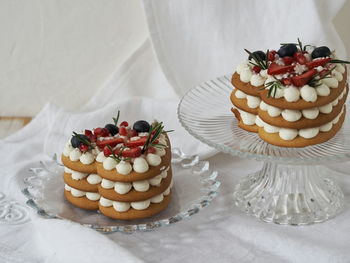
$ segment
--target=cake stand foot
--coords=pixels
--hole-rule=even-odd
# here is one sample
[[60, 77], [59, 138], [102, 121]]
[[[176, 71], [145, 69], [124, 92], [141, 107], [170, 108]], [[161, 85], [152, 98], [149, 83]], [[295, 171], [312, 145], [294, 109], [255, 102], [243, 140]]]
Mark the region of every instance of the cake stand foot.
[[273, 222], [278, 224], [295, 225], [300, 225], [317, 223], [325, 221], [333, 217], [343, 208], [344, 196], [340, 188], [331, 180], [327, 178], [329, 169], [322, 169], [322, 166], [304, 166], [279, 164], [266, 162], [261, 170], [242, 179], [236, 187], [234, 194], [234, 199], [237, 206], [242, 210], [266, 222]]

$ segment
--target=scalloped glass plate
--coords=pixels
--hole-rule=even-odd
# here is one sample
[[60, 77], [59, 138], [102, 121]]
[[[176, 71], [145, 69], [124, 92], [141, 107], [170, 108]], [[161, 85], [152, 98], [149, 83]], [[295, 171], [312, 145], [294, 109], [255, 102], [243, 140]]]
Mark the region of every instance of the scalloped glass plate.
[[330, 161], [342, 161], [349, 160], [350, 156], [350, 122], [348, 116], [346, 119], [341, 130], [331, 140], [317, 145], [300, 148], [285, 148], [272, 145], [265, 142], [255, 133], [246, 132], [237, 126], [237, 122], [230, 110], [232, 106], [230, 99], [230, 94], [233, 88], [230, 79], [232, 75], [227, 75], [203, 83], [188, 91], [182, 99], [178, 107], [178, 116], [181, 123], [188, 132], [201, 141], [223, 152], [246, 158], [253, 158], [260, 161], [277, 162], [288, 164], [321, 164]]
[[180, 150], [176, 148], [172, 150], [172, 163], [174, 186], [172, 192], [172, 199], [168, 208], [157, 215], [146, 219], [129, 221], [113, 220], [108, 218], [96, 211], [88, 211], [75, 207], [66, 201], [63, 195], [64, 188], [63, 175], [63, 166], [58, 164], [56, 156], [51, 161], [45, 162], [41, 162], [41, 167], [37, 168], [32, 168], [33, 175], [24, 179], [25, 187], [22, 191], [28, 199], [27, 204], [36, 210], [39, 215], [45, 218], [52, 219], [64, 219], [78, 223], [104, 233], [117, 232], [122, 232], [131, 233], [135, 231], [149, 231], [159, 227], [173, 224], [184, 219], [188, 218], [197, 213], [203, 208], [209, 205], [212, 200], [216, 197], [220, 183], [217, 179], [218, 171], [212, 170], [208, 161], [200, 161], [198, 156], [189, 156], [185, 154]]

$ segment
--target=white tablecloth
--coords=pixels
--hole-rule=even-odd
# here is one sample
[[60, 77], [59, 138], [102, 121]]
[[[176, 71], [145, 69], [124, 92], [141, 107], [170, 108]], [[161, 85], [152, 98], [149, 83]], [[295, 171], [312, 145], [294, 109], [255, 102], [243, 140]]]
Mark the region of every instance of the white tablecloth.
[[[265, 28], [247, 21], [252, 13], [258, 17], [261, 1], [245, 1], [245, 6], [237, 1], [190, 1], [145, 1], [152, 42], [161, 67], [157, 63], [149, 41], [144, 42], [125, 63], [122, 67], [115, 71], [99, 91], [79, 112], [71, 113], [49, 103], [27, 127], [0, 142], [0, 164], [2, 168], [0, 190], [5, 196], [0, 195], [0, 262], [174, 262], [341, 262], [348, 262], [350, 257], [349, 219], [350, 181], [349, 177], [332, 172], [331, 176], [340, 183], [346, 196], [346, 206], [344, 212], [334, 219], [322, 224], [303, 227], [281, 226], [263, 223], [242, 213], [234, 206], [232, 198], [233, 187], [242, 176], [259, 169], [261, 164], [250, 160], [243, 160], [224, 154], [219, 154], [195, 140], [181, 128], [176, 118], [176, 106], [179, 99], [171, 87], [175, 87], [176, 94], [182, 94], [192, 86], [205, 79], [232, 71], [232, 66], [242, 58], [242, 47], [259, 48], [253, 39], [262, 39], [261, 45], [276, 44], [281, 40], [292, 40], [299, 36], [307, 41], [324, 42], [330, 43], [342, 53], [343, 49], [329, 23], [343, 1], [335, 1], [327, 16], [322, 17], [322, 26], [316, 25], [327, 6], [320, 7], [327, 1], [303, 1], [304, 10], [295, 11], [291, 1], [268, 1], [266, 12], [274, 13], [273, 8], [293, 10], [275, 14], [277, 19], [288, 18], [285, 22], [290, 28], [290, 34], [276, 30], [283, 26], [274, 24], [268, 29], [269, 37], [259, 34]], [[203, 158], [208, 158], [212, 166], [220, 172], [219, 179], [222, 183], [219, 196], [209, 206], [189, 220], [182, 221], [169, 227], [162, 227], [153, 232], [137, 233], [130, 235], [119, 233], [104, 235], [76, 224], [60, 220], [49, 220], [40, 218], [24, 205], [25, 199], [20, 190], [23, 185], [22, 180], [28, 173], [28, 168], [38, 166], [39, 160], [48, 158], [54, 153], [60, 153], [62, 147], [72, 130], [104, 124], [118, 108], [122, 110], [123, 118], [158, 118], [177, 131], [172, 136], [173, 145], [180, 147], [190, 154], [198, 154]], [[253, 34], [240, 31], [238, 25], [249, 24], [256, 27]], [[224, 30], [234, 32], [244, 40], [240, 42]], [[232, 17], [245, 17], [236, 26]], [[265, 26], [269, 19], [264, 18]], [[10, 214], [17, 216], [9, 219]], [[305, 11], [309, 16], [306, 20]], [[225, 28], [226, 23], [231, 26]]]

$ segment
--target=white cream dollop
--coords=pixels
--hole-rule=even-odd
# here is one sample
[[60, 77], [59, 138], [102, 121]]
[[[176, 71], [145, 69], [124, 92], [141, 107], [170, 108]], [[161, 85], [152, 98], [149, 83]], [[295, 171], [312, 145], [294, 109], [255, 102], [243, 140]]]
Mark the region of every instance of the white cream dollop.
[[146, 160], [142, 157], [137, 157], [139, 158], [135, 158], [133, 165], [133, 168], [135, 172], [140, 173], [144, 173], [148, 171], [149, 170], [149, 166]]
[[256, 87], [261, 86], [264, 84], [265, 80], [265, 79], [258, 74], [253, 74], [250, 80], [251, 85]]
[[86, 194], [86, 198], [92, 201], [96, 201], [100, 199], [100, 197], [101, 197], [99, 193], [91, 192], [87, 192]]
[[81, 151], [77, 148], [75, 148], [70, 152], [69, 157], [69, 159], [72, 161], [78, 161], [81, 155], [82, 155]]
[[87, 176], [89, 175], [87, 173], [83, 173], [76, 171], [72, 170], [71, 175], [72, 179], [75, 180], [80, 180], [86, 177]]
[[107, 157], [103, 162], [103, 168], [106, 170], [111, 170], [116, 168], [117, 162], [117, 161], [110, 157]]
[[128, 193], [131, 189], [132, 188], [132, 184], [131, 183], [123, 182], [115, 182], [114, 188], [115, 192], [119, 193], [120, 194], [124, 194]]
[[240, 80], [245, 83], [251, 82], [250, 81], [253, 74], [251, 69], [249, 67], [247, 68], [242, 69], [242, 71], [240, 73]]
[[305, 118], [310, 119], [316, 119], [318, 117], [319, 113], [319, 109], [316, 107], [314, 108], [306, 109], [302, 110], [302, 113]]
[[267, 123], [264, 123], [264, 130], [269, 133], [278, 133], [280, 129], [279, 127], [274, 126]]
[[237, 88], [235, 93], [234, 93], [237, 98], [240, 99], [245, 99], [247, 96], [247, 94], [246, 94], [240, 90], [238, 89]]
[[149, 178], [149, 183], [153, 186], [159, 186], [163, 178], [161, 173], [160, 175], [158, 175], [150, 179]]
[[127, 175], [128, 174], [132, 171], [132, 167], [130, 163], [123, 160], [121, 161], [116, 165], [116, 169], [119, 174]]
[[339, 82], [343, 80], [343, 76], [342, 73], [339, 72], [335, 70], [332, 72], [332, 76], [334, 76], [337, 80]]
[[101, 205], [105, 207], [109, 207], [113, 205], [113, 201], [105, 198], [102, 196], [101, 197], [99, 201]]
[[69, 157], [70, 154], [73, 149], [74, 149], [70, 143], [67, 143], [64, 148], [63, 153], [63, 154], [65, 157]]
[[103, 152], [101, 152], [99, 153], [98, 154], [96, 158], [96, 161], [102, 163], [106, 158]]
[[322, 113], [327, 114], [331, 113], [333, 109], [333, 107], [332, 103], [330, 103], [319, 107], [319, 111]]
[[88, 152], [83, 153], [80, 157], [80, 162], [86, 165], [88, 165], [94, 162], [95, 159], [92, 153]]
[[245, 61], [241, 62], [237, 67], [236, 70], [239, 75], [242, 71], [242, 70], [247, 69], [249, 69], [248, 62], [249, 61]]
[[149, 153], [148, 155], [147, 153], [146, 159], [149, 165], [153, 166], [157, 166], [161, 164], [162, 161], [160, 156], [159, 156], [155, 154]]
[[325, 124], [321, 126], [320, 127], [320, 131], [323, 132], [327, 132], [331, 130], [333, 126], [333, 124], [334, 123], [330, 122]]
[[240, 113], [240, 118], [241, 116], [242, 122], [246, 125], [254, 125], [255, 123], [256, 115], [243, 111], [238, 109]]
[[328, 86], [328, 87], [333, 88], [337, 88], [338, 86], [338, 80], [336, 78], [332, 77], [328, 78], [325, 78], [320, 81]]
[[147, 199], [149, 200], [135, 202], [131, 202], [131, 207], [135, 209], [136, 210], [142, 210], [147, 209], [150, 205], [150, 199]]
[[128, 202], [123, 202], [113, 201], [113, 207], [116, 211], [121, 212], [125, 212], [129, 210], [130, 208], [130, 203]]
[[298, 130], [294, 129], [281, 128], [279, 132], [279, 136], [284, 140], [291, 140], [295, 139], [298, 135]]
[[302, 116], [301, 112], [297, 110], [294, 110], [286, 109], [282, 111], [282, 115], [284, 119], [290, 122], [294, 122], [299, 120]]
[[156, 153], [157, 155], [163, 157], [161, 156], [165, 156], [166, 152], [166, 149], [163, 147], [159, 148], [156, 148]]
[[316, 92], [318, 96], [328, 96], [330, 93], [330, 89], [327, 85], [326, 86], [323, 82], [320, 86], [316, 87]]
[[93, 185], [101, 183], [102, 179], [103, 178], [96, 174], [90, 174], [87, 178], [88, 183], [93, 184]]
[[149, 191], [150, 186], [149, 182], [146, 180], [139, 180], [141, 181], [136, 181], [132, 182], [132, 185], [136, 191], [143, 192], [147, 191], [148, 189]]
[[278, 108], [271, 105], [267, 105], [267, 110], [268, 114], [272, 117], [276, 117], [280, 115], [282, 112], [282, 110]]
[[150, 199], [151, 203], [160, 203], [162, 202], [164, 198], [163, 194], [158, 194], [160, 195], [155, 196]]
[[306, 101], [309, 102], [315, 102], [317, 99], [317, 95], [316, 90], [308, 85], [304, 85], [300, 90], [301, 97]]
[[261, 101], [260, 105], [260, 109], [266, 111], [267, 111], [268, 105], [263, 101]]
[[86, 192], [73, 188], [71, 188], [71, 191], [70, 191], [73, 196], [76, 197], [80, 197], [85, 196]]
[[317, 126], [316, 128], [312, 128], [300, 129], [299, 131], [299, 135], [304, 138], [307, 139], [313, 138], [318, 135], [319, 131], [319, 129]]
[[287, 87], [284, 91], [284, 97], [286, 100], [286, 101], [290, 102], [294, 102], [298, 101], [300, 97], [300, 93], [299, 89], [293, 86], [289, 86], [291, 87]]
[[116, 183], [107, 179], [104, 179], [103, 177], [101, 184], [102, 187], [106, 189], [110, 189], [114, 187], [115, 184]]
[[249, 108], [254, 108], [252, 109], [259, 107], [261, 100], [260, 98], [255, 96], [247, 95], [247, 104]]
[[65, 184], [65, 190], [67, 191], [71, 191], [71, 187], [69, 185]]
[[336, 66], [336, 70], [341, 73], [343, 74], [345, 71], [345, 67], [341, 64], [337, 64]]

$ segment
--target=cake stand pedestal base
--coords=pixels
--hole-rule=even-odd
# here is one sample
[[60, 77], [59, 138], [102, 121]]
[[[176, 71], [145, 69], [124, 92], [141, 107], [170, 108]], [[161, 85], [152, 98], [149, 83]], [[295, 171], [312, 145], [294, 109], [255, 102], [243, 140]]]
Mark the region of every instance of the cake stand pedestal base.
[[340, 188], [331, 180], [325, 177], [329, 176], [329, 170], [325, 169], [321, 166], [302, 165], [288, 165], [266, 162], [261, 170], [242, 179], [236, 187], [234, 194], [234, 199], [237, 206], [248, 214], [253, 215], [263, 221], [289, 225], [298, 225], [318, 223], [333, 217], [343, 208], [344, 196]]

